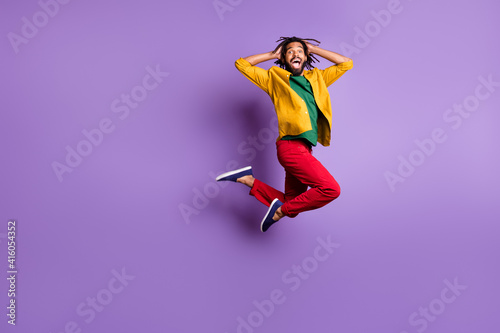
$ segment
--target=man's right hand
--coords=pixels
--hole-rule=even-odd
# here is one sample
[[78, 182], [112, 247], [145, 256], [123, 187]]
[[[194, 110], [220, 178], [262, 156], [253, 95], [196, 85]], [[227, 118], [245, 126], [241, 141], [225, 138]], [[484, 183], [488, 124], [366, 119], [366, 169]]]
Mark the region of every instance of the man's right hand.
[[281, 50], [282, 46], [280, 46], [275, 52], [271, 52], [275, 55], [276, 59], [281, 60]]

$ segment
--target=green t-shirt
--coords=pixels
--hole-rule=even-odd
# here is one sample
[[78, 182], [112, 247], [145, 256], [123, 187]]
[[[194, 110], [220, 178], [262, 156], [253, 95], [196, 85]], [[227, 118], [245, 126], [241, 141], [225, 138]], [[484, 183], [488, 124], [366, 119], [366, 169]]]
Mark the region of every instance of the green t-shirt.
[[310, 84], [308, 80], [303, 76], [290, 76], [290, 87], [305, 101], [312, 126], [312, 130], [307, 131], [295, 136], [289, 135], [283, 137], [282, 140], [304, 139], [310, 142], [312, 146], [316, 146], [318, 138], [318, 128], [317, 123], [319, 111], [315, 101], [312, 89]]

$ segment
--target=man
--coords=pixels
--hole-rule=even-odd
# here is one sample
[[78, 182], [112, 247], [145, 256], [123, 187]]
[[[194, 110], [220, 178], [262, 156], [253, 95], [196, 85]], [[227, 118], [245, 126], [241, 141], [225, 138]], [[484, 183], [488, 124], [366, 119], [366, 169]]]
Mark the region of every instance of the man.
[[[279, 135], [276, 143], [278, 159], [285, 170], [285, 193], [281, 192], [254, 178], [251, 166], [225, 173], [217, 177], [217, 181], [235, 181], [251, 187], [250, 194], [269, 207], [261, 223], [261, 231], [265, 232], [270, 226], [285, 216], [294, 217], [302, 212], [322, 207], [337, 198], [340, 193], [340, 187], [334, 178], [318, 160], [312, 156], [312, 147], [320, 143], [324, 146], [330, 146], [332, 113], [329, 92], [326, 88], [353, 66], [351, 59], [334, 52], [325, 50], [310, 43], [311, 39], [303, 39], [295, 37], [281, 37], [280, 43], [274, 51], [250, 56], [238, 59], [235, 64], [240, 72], [269, 95], [274, 104], [278, 119]], [[312, 64], [316, 59], [315, 54], [335, 64], [323, 70], [316, 69]], [[265, 70], [255, 65], [273, 59], [277, 65]]]

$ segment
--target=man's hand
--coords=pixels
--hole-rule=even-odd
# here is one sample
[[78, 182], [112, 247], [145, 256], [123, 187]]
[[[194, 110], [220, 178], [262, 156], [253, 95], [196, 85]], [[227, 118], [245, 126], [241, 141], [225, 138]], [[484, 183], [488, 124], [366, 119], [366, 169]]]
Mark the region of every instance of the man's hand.
[[274, 52], [271, 53], [274, 54], [276, 59], [279, 60], [281, 60], [281, 51], [282, 47], [281, 46]]
[[315, 50], [316, 46], [317, 45], [314, 45], [305, 40], [302, 41], [305, 42], [306, 45], [308, 50], [308, 55], [311, 54], [316, 54]]

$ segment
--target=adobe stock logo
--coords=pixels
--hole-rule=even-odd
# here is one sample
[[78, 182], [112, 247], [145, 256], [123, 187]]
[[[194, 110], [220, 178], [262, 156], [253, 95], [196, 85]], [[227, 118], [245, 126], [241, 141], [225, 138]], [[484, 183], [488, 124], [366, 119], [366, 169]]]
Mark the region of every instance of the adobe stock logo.
[[[73, 146], [66, 144], [66, 156], [63, 162], [55, 161], [51, 162], [51, 167], [59, 182], [63, 182], [65, 173], [72, 173], [96, 148], [102, 144], [106, 136], [113, 132], [116, 128], [116, 123], [109, 117], [105, 117], [99, 120], [98, 124], [95, 128], [89, 129], [84, 129], [81, 131], [82, 139]], [[112, 113], [116, 114], [119, 120], [123, 121], [129, 117], [132, 110], [137, 109], [142, 102], [148, 97], [149, 93], [158, 88], [163, 81], [165, 77], [169, 76], [169, 73], [161, 71], [159, 64], [155, 68], [148, 66], [145, 69], [146, 73], [143, 77], [141, 83], [132, 87], [128, 93], [122, 93], [120, 97], [114, 99], [111, 103], [110, 108]]]
[[310, 255], [302, 259], [299, 264], [295, 264], [281, 273], [281, 281], [286, 288], [277, 288], [269, 292], [269, 297], [259, 301], [255, 299], [252, 303], [252, 311], [242, 316], [236, 317], [236, 333], [254, 333], [260, 327], [275, 313], [279, 305], [283, 305], [288, 299], [287, 295], [299, 290], [303, 283], [312, 277], [313, 274], [318, 270], [321, 265], [328, 260], [341, 245], [332, 241], [330, 234], [326, 238], [320, 237], [315, 238], [317, 243]]
[[[221, 173], [243, 167], [237, 160], [231, 160], [226, 163], [226, 170], [217, 172], [210, 171], [208, 174], [210, 181], [206, 182], [203, 186], [192, 188], [193, 196], [189, 203], [182, 202], [178, 206], [179, 210], [186, 224], [190, 224], [192, 216], [199, 215], [201, 211], [208, 207], [212, 199], [214, 199], [220, 194], [220, 190], [228, 185], [227, 182], [218, 182], [214, 179]], [[261, 128], [256, 135], [251, 135], [237, 145], [237, 151], [241, 156], [245, 156], [246, 161], [245, 165], [250, 165], [253, 160], [258, 156], [259, 152], [263, 151], [266, 147], [275, 142], [276, 135], [278, 134], [278, 126], [277, 119], [275, 116], [270, 119], [269, 126]]]
[[213, 3], [214, 8], [220, 19], [222, 22], [224, 19], [224, 14], [227, 12], [231, 12], [244, 1], [242, 0], [214, 0]]
[[385, 9], [375, 10], [370, 10], [371, 19], [365, 23], [363, 27], [354, 26], [354, 35], [352, 43], [343, 42], [339, 44], [340, 52], [344, 55], [349, 57], [354, 54], [360, 54], [362, 50], [368, 47], [374, 39], [378, 37], [382, 32], [385, 29], [390, 25], [394, 17], [402, 13], [404, 6], [400, 0], [389, 0], [386, 4]]
[[[101, 289], [91, 296], [88, 296], [85, 300], [78, 304], [75, 310], [76, 314], [83, 319], [83, 322], [87, 325], [91, 324], [99, 314], [103, 313], [108, 306], [114, 301], [116, 297], [124, 291], [135, 278], [135, 276], [127, 274], [126, 270], [124, 267], [120, 270], [113, 269], [111, 272], [112, 277], [108, 281], [104, 288]], [[50, 333], [57, 333], [61, 332], [68, 333], [74, 333], [89, 332], [84, 330], [83, 324], [72, 320], [65, 322], [63, 330], [58, 330]]]
[[[441, 291], [439, 296], [433, 299], [425, 306], [420, 306], [418, 310], [410, 314], [408, 320], [410, 326], [414, 327], [418, 333], [422, 333], [427, 330], [431, 323], [435, 322], [445, 311], [448, 307], [458, 299], [458, 297], [462, 295], [462, 292], [468, 288], [468, 286], [460, 284], [457, 277], [455, 277], [452, 283], [447, 279], [444, 280], [445, 287]], [[406, 331], [402, 331], [399, 333], [409, 333]]]
[[[384, 177], [391, 191], [395, 192], [397, 183], [402, 183], [416, 172], [416, 169], [424, 164], [438, 149], [439, 145], [443, 144], [448, 138], [447, 131], [441, 127], [437, 127], [432, 130], [427, 138], [419, 139], [415, 139], [413, 142], [416, 147], [405, 156], [401, 155], [397, 157], [399, 164], [396, 169], [396, 172], [388, 171], [384, 172]], [[453, 107], [448, 108], [443, 112], [442, 119], [454, 132], [463, 126], [463, 122], [479, 109], [481, 103], [489, 99], [494, 92], [500, 87], [500, 82], [492, 80], [494, 75], [490, 74], [486, 77], [481, 75], [477, 79], [479, 83], [476, 86], [473, 93], [463, 98], [462, 103], [454, 103]]]
[[40, 29], [44, 28], [59, 12], [62, 5], [68, 4], [71, 0], [40, 0], [38, 4], [41, 10], [37, 11], [29, 18], [25, 16], [21, 17], [22, 24], [20, 30], [20, 34], [13, 32], [8, 32], [7, 37], [15, 53], [19, 53], [20, 49], [19, 48], [21, 44], [28, 44], [29, 41], [37, 36]]

